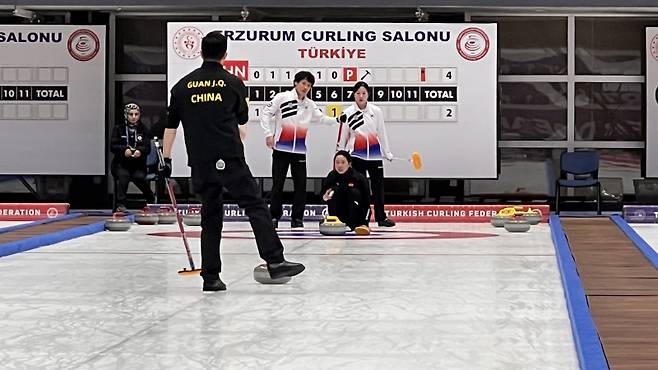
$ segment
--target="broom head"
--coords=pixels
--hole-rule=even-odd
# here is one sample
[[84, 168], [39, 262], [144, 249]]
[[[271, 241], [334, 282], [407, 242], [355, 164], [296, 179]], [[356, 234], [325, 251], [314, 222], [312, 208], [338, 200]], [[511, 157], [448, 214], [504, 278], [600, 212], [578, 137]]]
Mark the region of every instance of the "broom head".
[[422, 162], [420, 154], [417, 152], [413, 152], [411, 156], [411, 160], [413, 168], [417, 171], [421, 171], [422, 169]]
[[187, 270], [189, 269], [185, 268], [182, 270], [178, 271], [178, 274], [182, 276], [199, 276], [201, 272], [201, 269]]

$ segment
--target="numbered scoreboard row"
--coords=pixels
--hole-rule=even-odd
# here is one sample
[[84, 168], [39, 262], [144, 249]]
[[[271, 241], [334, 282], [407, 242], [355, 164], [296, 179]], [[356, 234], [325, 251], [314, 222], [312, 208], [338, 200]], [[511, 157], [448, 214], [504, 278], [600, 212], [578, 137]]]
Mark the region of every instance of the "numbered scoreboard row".
[[68, 86], [0, 86], [0, 101], [64, 101], [68, 100]]
[[425, 67], [391, 68], [352, 67], [330, 68], [294, 68], [252, 67], [244, 64], [228, 61], [225, 66], [230, 72], [246, 81], [258, 83], [269, 82], [273, 83], [292, 82], [296, 73], [300, 71], [308, 71], [314, 75], [316, 83], [334, 83], [338, 82], [353, 83], [360, 81], [385, 84], [396, 83], [457, 83], [457, 67]]
[[68, 104], [62, 103], [54, 103], [50, 104], [46, 103], [28, 103], [24, 104], [14, 103], [4, 103], [0, 105], [0, 121], [3, 120], [68, 120]]
[[[369, 100], [376, 102], [457, 102], [457, 86], [371, 86], [371, 90]], [[352, 87], [340, 86], [314, 86], [308, 95], [312, 100], [319, 102], [354, 102]], [[287, 86], [248, 86], [250, 101], [254, 102], [265, 101], [270, 101], [277, 93], [292, 90]]]
[[[434, 105], [426, 104], [402, 105], [388, 104], [386, 105], [379, 105], [383, 112], [385, 120], [395, 122], [452, 122], [457, 121], [457, 105]], [[319, 107], [325, 114], [331, 117], [339, 116], [345, 106], [338, 104], [320, 104]], [[250, 121], [259, 122], [263, 113], [264, 104], [257, 104], [251, 103], [250, 108], [249, 117]]]

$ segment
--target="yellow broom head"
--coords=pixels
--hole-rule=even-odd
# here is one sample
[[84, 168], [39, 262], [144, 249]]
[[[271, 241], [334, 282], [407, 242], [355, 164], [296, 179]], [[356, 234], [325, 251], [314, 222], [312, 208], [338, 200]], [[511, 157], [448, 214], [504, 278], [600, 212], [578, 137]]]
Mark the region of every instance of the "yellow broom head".
[[411, 160], [413, 168], [417, 171], [421, 171], [422, 169], [422, 162], [420, 154], [417, 152], [413, 152], [411, 156]]
[[199, 276], [201, 272], [201, 269], [199, 269], [189, 270], [185, 268], [182, 270], [178, 271], [178, 274], [182, 276]]

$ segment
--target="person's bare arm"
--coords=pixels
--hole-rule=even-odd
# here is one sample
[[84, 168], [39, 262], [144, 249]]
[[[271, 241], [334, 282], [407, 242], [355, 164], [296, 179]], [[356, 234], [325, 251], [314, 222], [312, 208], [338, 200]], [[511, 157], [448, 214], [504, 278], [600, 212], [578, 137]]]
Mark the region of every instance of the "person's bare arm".
[[245, 138], [247, 133], [247, 126], [245, 125], [240, 125], [238, 126], [239, 130], [240, 138], [243, 142]]
[[177, 129], [167, 128], [166, 128], [164, 132], [163, 145], [163, 156], [166, 158], [171, 158], [171, 153], [173, 144], [175, 140], [176, 136]]

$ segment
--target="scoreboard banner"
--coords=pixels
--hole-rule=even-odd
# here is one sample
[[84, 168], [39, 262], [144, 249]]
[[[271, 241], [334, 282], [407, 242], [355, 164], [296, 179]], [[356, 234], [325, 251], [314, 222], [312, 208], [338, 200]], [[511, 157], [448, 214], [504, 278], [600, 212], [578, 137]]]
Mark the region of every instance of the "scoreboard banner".
[[105, 175], [105, 26], [41, 25], [0, 25], [0, 120], [0, 174], [18, 175], [22, 174]]
[[647, 27], [646, 30], [646, 115], [646, 155], [645, 159], [646, 171], [645, 177], [658, 177], [658, 27]]
[[[205, 34], [217, 30], [229, 38], [228, 54], [224, 67], [245, 82], [250, 94], [250, 118], [245, 146], [247, 161], [255, 176], [271, 177], [271, 151], [266, 146], [260, 120], [263, 109], [276, 93], [292, 89], [294, 74], [303, 69], [315, 75], [315, 84], [309, 95], [328, 116], [336, 116], [353, 103], [352, 88], [357, 81], [365, 81], [371, 86], [370, 101], [382, 108], [391, 150], [396, 157], [409, 158], [412, 152], [419, 152], [423, 158], [423, 171], [417, 172], [405, 161], [385, 162], [385, 177], [418, 178], [497, 178], [497, 172], [497, 30], [495, 24], [389, 24], [367, 23], [352, 24], [324, 23], [175, 23], [168, 23], [168, 84], [169, 90], [180, 78], [201, 65], [201, 40]], [[307, 135], [307, 165], [309, 177], [324, 177], [331, 170], [339, 126], [316, 125], [310, 128]], [[190, 176], [181, 129], [173, 150], [174, 176]]]

